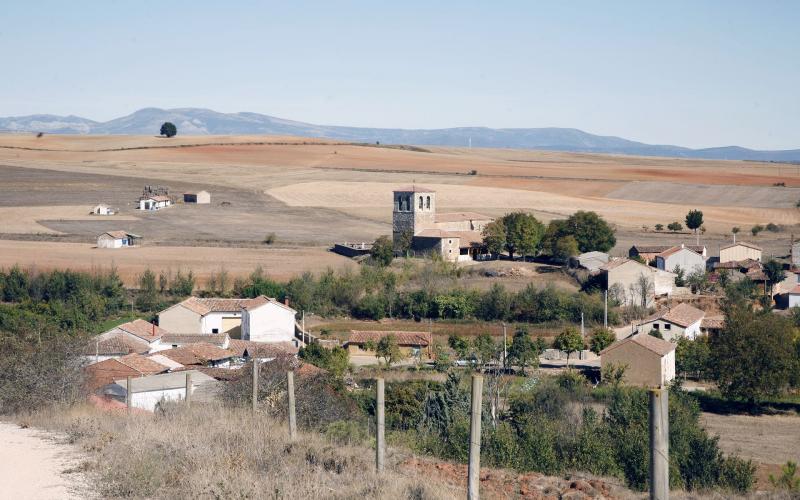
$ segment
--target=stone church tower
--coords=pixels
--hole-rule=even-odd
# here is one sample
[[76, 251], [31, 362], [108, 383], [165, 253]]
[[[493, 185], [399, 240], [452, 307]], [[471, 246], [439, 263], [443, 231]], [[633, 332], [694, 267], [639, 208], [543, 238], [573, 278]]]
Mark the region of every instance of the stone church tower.
[[424, 187], [415, 186], [403, 188], [394, 191], [393, 226], [393, 236], [394, 246], [397, 250], [406, 239], [409, 244], [411, 237], [426, 229], [434, 228], [436, 212], [435, 203], [435, 191]]

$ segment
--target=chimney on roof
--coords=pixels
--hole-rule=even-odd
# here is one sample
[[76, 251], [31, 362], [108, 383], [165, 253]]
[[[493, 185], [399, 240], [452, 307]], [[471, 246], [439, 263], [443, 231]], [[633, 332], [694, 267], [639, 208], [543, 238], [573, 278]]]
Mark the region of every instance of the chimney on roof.
[[681, 243], [681, 248], [685, 248], [685, 244], [683, 243]]

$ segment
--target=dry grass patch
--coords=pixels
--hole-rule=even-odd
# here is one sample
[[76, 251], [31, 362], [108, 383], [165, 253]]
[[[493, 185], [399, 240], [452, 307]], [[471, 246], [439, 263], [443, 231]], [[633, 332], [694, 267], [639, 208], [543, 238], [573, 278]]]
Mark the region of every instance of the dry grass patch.
[[56, 234], [60, 233], [37, 223], [43, 220], [85, 220], [108, 221], [127, 221], [138, 220], [133, 216], [123, 216], [119, 215], [109, 216], [98, 216], [89, 214], [90, 208], [87, 204], [77, 206], [36, 206], [0, 207], [0, 233], [29, 234], [43, 233]]
[[300, 433], [296, 442], [289, 441], [284, 424], [246, 410], [209, 406], [197, 406], [189, 410], [176, 407], [162, 415], [126, 415], [105, 413], [86, 407], [58, 410], [27, 417], [28, 424], [65, 432], [69, 441], [81, 447], [87, 453], [87, 463], [84, 467], [98, 494], [104, 498], [262, 498], [285, 499], [314, 498], [343, 499], [357, 498], [394, 499], [448, 499], [462, 497], [462, 493], [442, 483], [416, 479], [399, 473], [397, 465], [404, 457], [389, 449], [387, 460], [387, 472], [381, 475], [374, 473], [373, 451], [368, 448], [336, 444], [317, 434]]

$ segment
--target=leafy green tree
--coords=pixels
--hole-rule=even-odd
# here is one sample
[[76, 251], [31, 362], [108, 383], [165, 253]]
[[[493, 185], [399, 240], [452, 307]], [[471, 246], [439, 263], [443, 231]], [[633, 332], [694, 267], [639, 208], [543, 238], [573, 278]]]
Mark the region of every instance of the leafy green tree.
[[480, 318], [488, 321], [497, 320], [505, 320], [510, 318], [512, 298], [503, 285], [498, 283], [494, 283], [488, 292], [482, 296], [478, 304], [476, 315]]
[[383, 358], [385, 364], [388, 368], [393, 364], [401, 360], [405, 357], [397, 342], [395, 335], [385, 335], [377, 343], [375, 351], [376, 353], [376, 357]]
[[648, 335], [656, 338], [663, 339], [663, 335], [662, 334], [659, 330], [653, 329], [651, 329], [648, 333]]
[[698, 269], [691, 273], [686, 279], [686, 283], [697, 293], [703, 293], [708, 290], [711, 286], [708, 273], [703, 269]]
[[677, 264], [673, 271], [676, 276], [674, 280], [675, 286], [682, 287], [686, 286], [685, 271]]
[[726, 307], [724, 327], [721, 333], [710, 337], [710, 361], [711, 373], [724, 397], [746, 400], [753, 403], [767, 396], [779, 395], [787, 386], [794, 366], [793, 354], [794, 342], [794, 327], [790, 319], [767, 312], [754, 312], [747, 304], [731, 304]]
[[764, 228], [761, 224], [757, 224], [752, 227], [751, 228], [751, 232], [753, 236], [754, 237], [755, 237], [761, 232], [765, 229]]
[[506, 229], [503, 218], [499, 218], [486, 225], [482, 231], [483, 241], [489, 251], [496, 259], [499, 255], [506, 247]]
[[590, 340], [590, 350], [596, 354], [599, 355], [601, 351], [608, 347], [616, 341], [616, 335], [611, 329], [603, 327], [596, 327], [592, 332]]
[[583, 340], [579, 331], [575, 328], [570, 326], [564, 329], [555, 339], [553, 347], [567, 353], [567, 366], [569, 369], [569, 358], [571, 353], [581, 351], [584, 347]]
[[578, 211], [565, 220], [552, 220], [548, 226], [545, 239], [545, 245], [550, 248], [551, 253], [556, 253], [558, 241], [567, 236], [571, 236], [575, 239], [579, 252], [599, 251], [606, 252], [612, 248], [616, 243], [614, 231], [607, 222], [596, 213], [589, 211]]
[[160, 131], [160, 135], [165, 136], [169, 138], [174, 137], [177, 133], [177, 128], [172, 122], [166, 122], [161, 125]]
[[542, 239], [544, 232], [544, 226], [531, 214], [523, 212], [514, 212], [503, 216], [503, 224], [506, 229], [506, 238], [505, 247], [509, 254], [509, 257], [513, 259], [515, 253], [532, 256], [536, 254]]
[[655, 229], [655, 230], [661, 232], [659, 231], [663, 231], [664, 227], [664, 225], [660, 223], [654, 225]]
[[711, 353], [709, 341], [707, 337], [697, 337], [694, 341], [684, 337], [680, 337], [677, 342], [675, 358], [676, 358], [676, 371], [685, 377], [691, 375], [699, 379], [704, 378], [709, 369], [709, 362]]
[[696, 210], [690, 210], [685, 218], [686, 227], [696, 233], [699, 228], [703, 225], [703, 215], [702, 211]]
[[524, 376], [526, 367], [530, 366], [534, 368], [538, 366], [540, 352], [537, 348], [537, 346], [533, 341], [527, 329], [523, 328], [518, 328], [515, 332], [513, 336], [512, 342], [508, 350], [508, 357], [510, 362], [520, 367]]
[[673, 232], [681, 231], [683, 227], [679, 222], [675, 221], [676, 222], [669, 223], [667, 226], [668, 229]]
[[457, 335], [451, 334], [448, 338], [448, 344], [451, 349], [453, 349], [460, 360], [466, 360], [469, 355], [469, 343], [464, 338]]
[[771, 290], [777, 284], [781, 282], [787, 277], [783, 267], [783, 264], [773, 259], [771, 259], [763, 265], [763, 269], [768, 279], [767, 282]]
[[474, 338], [472, 344], [472, 349], [477, 362], [480, 367], [485, 367], [494, 361], [498, 359], [498, 347], [489, 333], [482, 333]]
[[442, 344], [436, 343], [434, 346], [434, 368], [437, 372], [446, 373], [452, 365], [452, 361], [450, 355], [447, 351]]
[[155, 274], [148, 268], [140, 275], [138, 280], [139, 288], [136, 299], [137, 308], [143, 311], [152, 311], [156, 309], [159, 303], [159, 298], [158, 287]]
[[731, 233], [735, 236], [737, 234], [741, 231], [741, 228], [739, 227], [734, 227], [731, 229]]
[[578, 244], [573, 235], [567, 235], [556, 240], [552, 255], [553, 258], [563, 262], [567, 261], [571, 257], [578, 255], [579, 251]]
[[338, 346], [331, 349], [324, 348], [318, 343], [311, 343], [299, 350], [298, 355], [299, 358], [313, 365], [328, 371], [337, 379], [341, 379], [349, 368], [349, 357], [346, 350]]
[[798, 467], [796, 462], [789, 460], [786, 464], [781, 467], [781, 475], [777, 477], [771, 474], [769, 475], [769, 479], [773, 486], [777, 488], [800, 493], [800, 475], [797, 474], [798, 471]]
[[376, 239], [370, 251], [370, 254], [374, 262], [381, 266], [387, 266], [391, 264], [394, 256], [394, 250], [393, 243], [390, 238], [384, 235]]

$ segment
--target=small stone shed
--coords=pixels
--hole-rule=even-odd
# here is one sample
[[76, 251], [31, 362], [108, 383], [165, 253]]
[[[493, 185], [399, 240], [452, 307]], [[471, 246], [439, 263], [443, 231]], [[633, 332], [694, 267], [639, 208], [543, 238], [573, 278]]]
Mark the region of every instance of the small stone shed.
[[601, 365], [603, 372], [610, 364], [626, 366], [624, 380], [626, 384], [643, 387], [654, 388], [663, 387], [675, 378], [675, 344], [652, 336], [646, 333], [640, 333], [614, 343], [601, 352]]
[[205, 204], [211, 204], [211, 196], [209, 192], [204, 190], [196, 192], [188, 192], [184, 193], [183, 197], [184, 203]]

